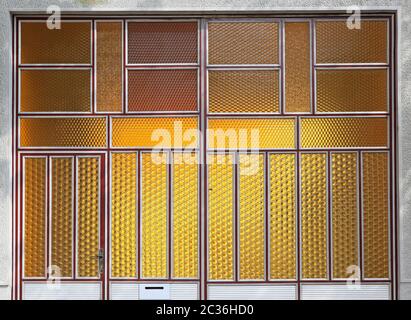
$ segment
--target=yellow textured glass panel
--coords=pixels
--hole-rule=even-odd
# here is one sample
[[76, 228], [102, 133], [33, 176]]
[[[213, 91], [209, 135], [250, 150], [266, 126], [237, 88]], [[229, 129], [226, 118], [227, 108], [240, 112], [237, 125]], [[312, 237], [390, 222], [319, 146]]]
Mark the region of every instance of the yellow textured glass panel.
[[239, 247], [240, 251], [239, 255], [240, 261], [240, 279], [245, 280], [263, 280], [265, 277], [265, 189], [264, 166], [264, 154], [259, 154], [249, 155], [239, 154], [240, 166], [239, 203], [239, 234], [240, 243]]
[[46, 158], [25, 158], [24, 177], [24, 277], [44, 277], [46, 268]]
[[20, 145], [23, 147], [106, 147], [106, 118], [78, 118], [20, 118]]
[[278, 35], [279, 23], [269, 22], [208, 22], [208, 44], [209, 64], [276, 64], [279, 62]]
[[295, 192], [296, 184], [296, 177], [295, 154], [271, 154], [270, 157], [270, 267], [271, 279], [296, 279], [296, 196]]
[[142, 156], [142, 246], [142, 278], [163, 278], [167, 277], [167, 268], [168, 264], [167, 257], [167, 241], [168, 237], [167, 226], [168, 221], [167, 216], [168, 212], [167, 207], [167, 176], [168, 176], [166, 163], [162, 159], [164, 158], [158, 155], [153, 158], [154, 154], [150, 153], [143, 153]]
[[91, 112], [91, 73], [89, 69], [74, 70], [70, 69], [23, 69], [21, 72], [20, 82], [21, 80], [20, 91], [20, 112]]
[[217, 155], [209, 155], [208, 160], [208, 256], [209, 266], [208, 271], [210, 280], [234, 280], [234, 221], [233, 203], [234, 195], [233, 187], [234, 169], [234, 159], [233, 155], [227, 155], [219, 154]]
[[112, 125], [113, 147], [148, 147], [167, 148], [172, 147], [176, 148], [197, 147], [198, 143], [197, 129], [198, 127], [198, 117], [180, 117], [176, 118], [156, 117], [144, 117], [142, 118], [112, 118]]
[[91, 61], [91, 22], [71, 22], [65, 21], [61, 22], [61, 28], [57, 29], [49, 29], [46, 20], [42, 21], [36, 22], [21, 21], [21, 31], [20, 35], [21, 41], [21, 63], [26, 64], [89, 64]]
[[325, 154], [301, 154], [301, 209], [302, 237], [301, 241], [302, 245], [302, 278], [307, 279], [323, 279], [327, 277], [327, 183], [326, 166], [327, 158]]
[[218, 119], [209, 119], [208, 124], [208, 136], [209, 148], [227, 149], [248, 148], [276, 148], [280, 149], [285, 148], [290, 149], [295, 147], [295, 119], [238, 119]]
[[52, 200], [51, 214], [52, 218], [51, 226], [52, 230], [51, 235], [52, 239], [51, 248], [51, 264], [59, 268], [62, 277], [72, 277], [72, 263], [73, 241], [73, 158], [52, 158], [51, 168], [52, 166], [52, 192], [51, 196]]
[[303, 148], [338, 148], [361, 147], [388, 147], [388, 131], [387, 133], [388, 123], [387, 118], [305, 118], [301, 120], [301, 136]]
[[310, 26], [309, 22], [287, 22], [285, 25], [285, 86], [285, 106], [286, 112], [311, 112], [311, 67], [310, 32]]
[[231, 112], [238, 113], [247, 112], [252, 113], [275, 112], [279, 112], [279, 72], [276, 70], [228, 70], [218, 71], [214, 70], [208, 72], [209, 86], [209, 111], [212, 113], [226, 113]]
[[173, 210], [173, 224], [172, 228], [173, 236], [173, 278], [198, 278], [198, 237], [199, 233], [198, 218], [198, 211], [199, 207], [198, 198], [198, 166], [196, 162], [190, 162], [186, 163], [186, 155], [179, 153], [173, 154]]
[[347, 27], [347, 22], [345, 19], [340, 21], [320, 21], [316, 22], [316, 45], [317, 63], [387, 63], [388, 29], [387, 21], [373, 21], [361, 20], [361, 25], [359, 29], [351, 29]]
[[333, 274], [333, 278], [347, 278], [352, 274], [346, 269], [352, 265], [359, 266], [358, 255], [358, 206], [357, 195], [358, 191], [357, 178], [357, 153], [334, 153], [332, 156], [332, 238]]
[[96, 104], [98, 112], [122, 111], [122, 83], [123, 61], [122, 27], [122, 22], [108, 22], [96, 22], [96, 31], [97, 35], [96, 48]]
[[137, 189], [136, 174], [137, 170], [136, 157], [136, 153], [112, 153], [112, 164], [111, 219], [111, 277], [137, 277], [136, 266], [136, 201]]
[[99, 177], [100, 171], [99, 164], [100, 160], [97, 158], [82, 157], [78, 158], [77, 179], [77, 247], [77, 273], [79, 277], [99, 277], [98, 266], [98, 261], [97, 257], [100, 248], [99, 241], [100, 223], [99, 219], [100, 209], [99, 197], [100, 189]]
[[385, 279], [389, 278], [389, 199], [388, 192], [389, 188], [388, 153], [376, 153], [364, 152], [363, 155], [363, 237], [364, 262], [364, 277], [368, 278]]
[[388, 93], [388, 69], [373, 69], [369, 70], [357, 69], [320, 70], [316, 72], [317, 84], [317, 112], [383, 112], [387, 111], [388, 103], [387, 97]]

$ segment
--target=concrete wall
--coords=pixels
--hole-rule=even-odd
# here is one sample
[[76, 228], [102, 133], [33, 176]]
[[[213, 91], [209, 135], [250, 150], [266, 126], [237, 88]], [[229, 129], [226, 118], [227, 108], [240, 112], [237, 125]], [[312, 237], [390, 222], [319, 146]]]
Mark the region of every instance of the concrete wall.
[[11, 70], [12, 66], [11, 51], [11, 40], [12, 26], [10, 13], [17, 11], [44, 11], [49, 5], [59, 5], [63, 10], [72, 11], [82, 11], [86, 12], [95, 10], [106, 11], [114, 10], [119, 11], [161, 12], [174, 11], [244, 11], [324, 10], [337, 9], [345, 11], [347, 7], [355, 5], [363, 9], [398, 9], [400, 14], [399, 21], [399, 130], [399, 211], [400, 233], [400, 299], [411, 299], [411, 1], [407, 0], [362, 0], [336, 0], [332, 1], [310, 0], [202, 0], [62, 0], [1, 0], [0, 5], [0, 157], [0, 299], [9, 299], [11, 291], [12, 247], [12, 177], [11, 173], [12, 149], [11, 129], [12, 117]]

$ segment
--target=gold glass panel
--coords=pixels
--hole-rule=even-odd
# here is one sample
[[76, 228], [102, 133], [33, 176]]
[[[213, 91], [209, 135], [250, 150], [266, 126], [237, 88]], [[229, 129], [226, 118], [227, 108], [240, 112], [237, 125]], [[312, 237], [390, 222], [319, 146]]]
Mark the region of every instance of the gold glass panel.
[[198, 125], [198, 117], [180, 117], [176, 118], [156, 117], [140, 117], [138, 118], [112, 118], [112, 131], [113, 147], [136, 147], [159, 148], [168, 148], [172, 147], [176, 148], [197, 147], [198, 141], [197, 131]]
[[111, 277], [127, 277], [129, 278], [137, 276], [136, 264], [137, 250], [136, 226], [137, 213], [136, 209], [137, 193], [137, 162], [135, 153], [112, 153], [112, 161], [111, 212]]
[[363, 174], [362, 172], [363, 179], [363, 239], [364, 261], [364, 278], [386, 279], [389, 278], [389, 198], [388, 192], [389, 188], [388, 157], [388, 153], [379, 153], [363, 152]]
[[91, 73], [89, 69], [74, 70], [70, 69], [24, 69], [20, 71], [20, 112], [91, 112]]
[[388, 62], [388, 22], [383, 20], [375, 21], [369, 21], [362, 19], [361, 24], [359, 29], [352, 29], [348, 28], [346, 19], [339, 21], [316, 21], [316, 47], [317, 63], [384, 63]]
[[278, 64], [279, 60], [279, 56], [278, 41], [279, 37], [278, 32], [279, 28], [278, 23], [270, 22], [208, 22], [208, 64]]
[[210, 280], [234, 280], [234, 205], [233, 201], [234, 197], [233, 183], [234, 175], [234, 159], [233, 155], [228, 155], [219, 154], [215, 155], [209, 155], [208, 160], [208, 256], [209, 267], [208, 270]]
[[21, 39], [21, 64], [91, 64], [91, 22], [61, 22], [61, 28], [57, 29], [49, 29], [47, 25], [47, 21], [32, 22], [22, 21], [20, 27], [21, 31], [20, 35]]
[[122, 34], [123, 26], [121, 22], [102, 22], [98, 21], [96, 24], [96, 32], [97, 36], [96, 47], [96, 106], [98, 112], [108, 112], [112, 111], [117, 112], [122, 111], [122, 91], [123, 53]]
[[320, 70], [316, 70], [317, 86], [317, 112], [386, 112], [388, 105], [388, 69], [373, 69], [369, 70], [357, 69]]
[[46, 158], [25, 158], [24, 161], [24, 277], [45, 277], [46, 267], [46, 189]]
[[249, 148], [257, 149], [258, 148], [269, 148], [288, 149], [295, 148], [295, 119], [241, 119], [237, 118], [225, 119], [215, 118], [217, 119], [209, 119], [208, 124], [208, 148], [226, 149]]
[[77, 180], [77, 273], [79, 277], [99, 277], [98, 266], [98, 261], [97, 257], [100, 247], [100, 198], [100, 170], [99, 165], [100, 159], [91, 157], [78, 157]]
[[209, 92], [209, 111], [212, 113], [227, 113], [231, 112], [238, 113], [258, 113], [269, 112], [273, 113], [279, 111], [279, 72], [276, 70], [230, 70], [218, 71], [214, 70], [208, 72]]
[[357, 172], [357, 153], [333, 153], [331, 159], [332, 181], [331, 179], [332, 191], [332, 236], [333, 278], [335, 279], [348, 278], [351, 274], [347, 269], [351, 266], [359, 266], [358, 255], [359, 246], [358, 239], [358, 204], [357, 197], [358, 193]]
[[301, 237], [302, 249], [302, 278], [307, 279], [325, 279], [327, 276], [327, 173], [327, 156], [324, 154], [301, 154], [301, 216], [302, 232]]
[[173, 232], [173, 269], [172, 278], [198, 278], [198, 266], [199, 246], [198, 242], [199, 232], [198, 217], [199, 219], [198, 184], [198, 172], [199, 168], [196, 159], [190, 160], [189, 156], [196, 157], [198, 154], [190, 154], [174, 153], [173, 158], [173, 224], [172, 228]]
[[296, 188], [296, 171], [295, 154], [272, 154], [269, 156], [270, 162], [270, 274], [270, 278], [274, 280], [279, 279], [296, 279], [296, 196], [295, 192]]
[[387, 147], [388, 145], [388, 119], [384, 117], [378, 118], [361, 118], [303, 118], [301, 121], [301, 139], [303, 148], [332, 148]]
[[143, 153], [142, 156], [142, 210], [141, 214], [142, 218], [142, 278], [165, 278], [168, 274], [167, 269], [168, 263], [167, 254], [168, 250], [167, 246], [168, 234], [167, 229], [168, 217], [167, 201], [168, 197], [167, 194], [168, 190], [167, 185], [168, 176], [167, 169], [167, 165], [165, 161], [166, 154]]
[[52, 166], [52, 192], [51, 197], [52, 201], [51, 212], [52, 221], [51, 232], [52, 241], [51, 246], [51, 264], [58, 267], [62, 277], [72, 277], [72, 271], [73, 235], [73, 158], [52, 158], [51, 168]]
[[240, 238], [239, 250], [240, 280], [263, 280], [265, 277], [265, 188], [264, 165], [264, 154], [253, 154], [249, 155], [241, 154], [239, 156], [240, 165], [239, 192], [239, 240]]
[[310, 22], [286, 22], [285, 25], [285, 86], [285, 111], [290, 113], [297, 112], [311, 112], [311, 67], [310, 32]]
[[21, 147], [106, 147], [106, 118], [81, 118], [77, 117], [75, 118], [20, 118], [20, 143]]

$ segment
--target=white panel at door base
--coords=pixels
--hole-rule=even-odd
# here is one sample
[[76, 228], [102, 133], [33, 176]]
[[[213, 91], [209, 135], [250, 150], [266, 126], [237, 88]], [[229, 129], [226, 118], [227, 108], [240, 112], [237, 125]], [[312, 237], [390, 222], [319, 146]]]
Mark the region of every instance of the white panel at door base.
[[[199, 299], [199, 287], [197, 283], [160, 283], [148, 284], [121, 282], [112, 282], [110, 286], [110, 299], [113, 300], [181, 300], [195, 300]], [[163, 289], [146, 289], [148, 288], [160, 287]]]
[[55, 284], [41, 283], [36, 282], [30, 283], [23, 283], [23, 300], [100, 300], [102, 291], [100, 283], [71, 283], [63, 282]]
[[208, 285], [208, 299], [211, 300], [296, 300], [296, 285]]
[[301, 290], [301, 299], [306, 300], [386, 300], [390, 299], [390, 285], [362, 285], [357, 287], [353, 286], [349, 286], [344, 284], [340, 285], [310, 285], [302, 285]]

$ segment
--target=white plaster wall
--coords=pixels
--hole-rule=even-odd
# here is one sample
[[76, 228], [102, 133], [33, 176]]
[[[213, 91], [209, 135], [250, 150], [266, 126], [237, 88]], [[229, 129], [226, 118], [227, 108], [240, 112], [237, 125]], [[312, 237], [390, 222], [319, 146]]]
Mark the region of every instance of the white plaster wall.
[[399, 175], [400, 252], [400, 280], [402, 284], [400, 291], [400, 299], [411, 299], [411, 145], [411, 0], [333, 0], [329, 1], [311, 0], [171, 0], [1, 0], [0, 5], [0, 179], [0, 299], [9, 299], [11, 291], [12, 249], [12, 198], [11, 187], [12, 183], [11, 168], [12, 151], [11, 138], [11, 121], [12, 117], [11, 108], [11, 38], [12, 26], [10, 12], [19, 11], [43, 11], [50, 5], [59, 5], [63, 10], [78, 11], [108, 11], [112, 10], [123, 11], [157, 12], [180, 11], [194, 12], [203, 11], [243, 11], [319, 10], [334, 9], [346, 10], [347, 7], [355, 5], [363, 9], [399, 9], [400, 14], [399, 25], [400, 32], [399, 47], [400, 57], [398, 69], [399, 73]]

